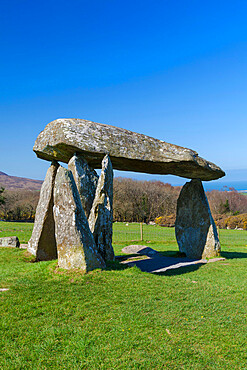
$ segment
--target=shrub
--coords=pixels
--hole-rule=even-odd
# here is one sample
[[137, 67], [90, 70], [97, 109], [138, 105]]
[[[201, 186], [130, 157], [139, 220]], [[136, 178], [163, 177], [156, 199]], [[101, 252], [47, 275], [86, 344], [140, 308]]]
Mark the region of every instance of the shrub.
[[174, 227], [175, 225], [176, 216], [175, 214], [171, 214], [173, 215], [162, 216], [155, 218], [155, 223], [160, 226], [167, 227]]
[[243, 214], [235, 215], [228, 216], [230, 215], [213, 215], [213, 217], [217, 226], [222, 229], [228, 229], [226, 228], [233, 229], [240, 229], [247, 230], [247, 213]]

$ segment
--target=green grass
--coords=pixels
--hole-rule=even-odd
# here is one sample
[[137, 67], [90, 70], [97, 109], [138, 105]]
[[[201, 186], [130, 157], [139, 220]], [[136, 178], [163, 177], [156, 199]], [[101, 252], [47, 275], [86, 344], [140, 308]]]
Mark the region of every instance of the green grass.
[[0, 225], [0, 237], [14, 236], [18, 236], [20, 242], [26, 244], [30, 238], [33, 228], [33, 223], [13, 222], [2, 222], [1, 220]]
[[[113, 223], [113, 241], [117, 242], [128, 241], [139, 241], [141, 238], [140, 223]], [[167, 231], [162, 227], [155, 225], [149, 225], [143, 224], [143, 239], [147, 241], [163, 241], [167, 240]], [[174, 230], [173, 232], [171, 228], [171, 235], [174, 235]]]
[[[78, 272], [67, 272], [56, 268], [56, 261], [32, 263], [25, 250], [0, 248], [0, 287], [11, 289], [0, 294], [0, 369], [191, 369], [247, 369], [246, 339], [247, 335], [246, 285], [247, 271], [247, 231], [221, 230], [220, 237], [223, 251], [226, 261], [170, 271], [162, 275], [154, 275], [142, 272], [136, 268], [127, 268], [117, 262], [109, 264], [108, 269], [104, 271], [97, 270], [84, 276]], [[167, 253], [174, 252], [177, 248], [174, 235], [174, 229], [161, 228], [164, 241], [146, 244]], [[16, 227], [14, 234], [23, 242], [28, 240], [30, 232], [30, 225], [0, 223], [1, 236], [9, 232], [8, 227]], [[120, 254], [123, 246], [130, 243], [116, 242], [114, 246], [116, 254]]]

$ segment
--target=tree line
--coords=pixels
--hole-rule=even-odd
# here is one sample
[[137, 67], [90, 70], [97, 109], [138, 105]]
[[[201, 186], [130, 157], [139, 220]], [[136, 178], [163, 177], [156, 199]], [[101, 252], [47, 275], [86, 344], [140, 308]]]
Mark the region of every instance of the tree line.
[[9, 190], [1, 188], [2, 192], [0, 190], [0, 219], [7, 221], [34, 221], [36, 208], [38, 203], [39, 197], [40, 192], [35, 190], [21, 190], [23, 189], [15, 190]]
[[[173, 216], [174, 219], [176, 212], [177, 199], [182, 188], [158, 181], [142, 181], [119, 177], [114, 179], [113, 206], [113, 217], [114, 221], [129, 222], [141, 222], [148, 223], [161, 216]], [[35, 216], [35, 211], [38, 203], [39, 195], [39, 191], [23, 190], [5, 190], [0, 187], [0, 218], [7, 221], [33, 221]], [[232, 188], [221, 191], [214, 190], [206, 193], [208, 198], [211, 210], [213, 214], [230, 215], [235, 215], [247, 213], [247, 196], [239, 193]]]
[[158, 181], [142, 181], [119, 177], [114, 179], [113, 206], [113, 217], [114, 221], [142, 222], [147, 223], [154, 220], [157, 217], [161, 215], [167, 215], [176, 213], [176, 202], [181, 188], [172, 186], [169, 184]]

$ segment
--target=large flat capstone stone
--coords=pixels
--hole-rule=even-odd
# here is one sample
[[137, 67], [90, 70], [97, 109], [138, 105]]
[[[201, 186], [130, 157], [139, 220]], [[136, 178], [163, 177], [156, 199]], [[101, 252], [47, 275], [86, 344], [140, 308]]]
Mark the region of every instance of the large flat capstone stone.
[[148, 173], [153, 174], [171, 174], [191, 179], [198, 178], [202, 180], [213, 180], [224, 176], [225, 174], [218, 166], [198, 156], [195, 151], [175, 145], [144, 135], [136, 133], [120, 128], [81, 119], [57, 119], [47, 125], [37, 138], [33, 149], [38, 157], [50, 161], [54, 159], [63, 162], [68, 163], [75, 152], [81, 153], [88, 163], [93, 168], [101, 168], [101, 162], [106, 153], [109, 155], [114, 169]]

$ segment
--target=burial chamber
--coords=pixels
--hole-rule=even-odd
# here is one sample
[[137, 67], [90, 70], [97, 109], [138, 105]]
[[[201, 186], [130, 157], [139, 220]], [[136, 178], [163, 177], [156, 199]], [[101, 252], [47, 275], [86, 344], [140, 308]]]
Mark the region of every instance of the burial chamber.
[[[81, 119], [58, 119], [48, 124], [36, 139], [33, 149], [37, 157], [52, 162], [42, 186], [39, 203], [37, 208], [33, 233], [28, 245], [29, 252], [35, 255], [38, 260], [46, 260], [58, 258], [58, 265], [63, 268], [80, 268], [86, 272], [98, 268], [104, 268], [107, 260], [115, 260], [112, 245], [113, 196], [113, 169], [141, 172], [153, 174], [171, 174], [190, 179], [190, 183], [185, 184], [180, 194], [177, 205], [177, 218], [175, 228], [179, 249], [183, 253], [192, 258], [211, 257], [217, 256], [221, 250], [217, 232], [201, 181], [209, 181], [222, 177], [226, 174], [216, 165], [200, 157], [195, 151], [144, 135], [117, 127]], [[63, 168], [58, 162], [68, 163], [68, 169]], [[101, 168], [101, 174], [99, 178], [94, 169]]]

